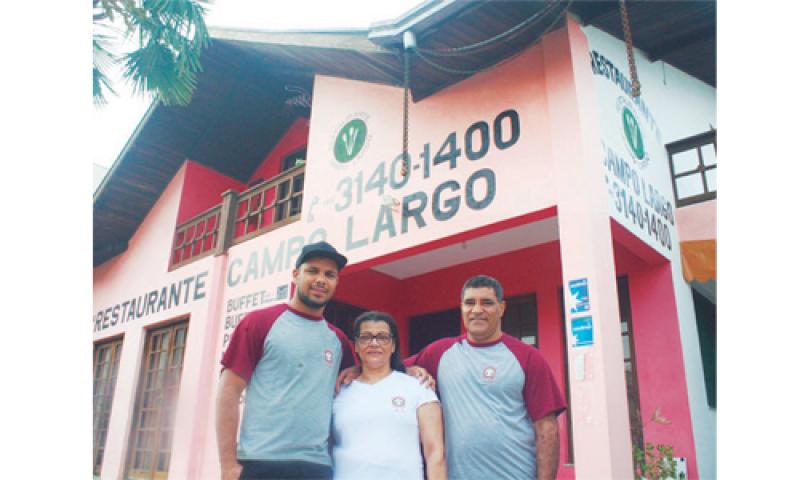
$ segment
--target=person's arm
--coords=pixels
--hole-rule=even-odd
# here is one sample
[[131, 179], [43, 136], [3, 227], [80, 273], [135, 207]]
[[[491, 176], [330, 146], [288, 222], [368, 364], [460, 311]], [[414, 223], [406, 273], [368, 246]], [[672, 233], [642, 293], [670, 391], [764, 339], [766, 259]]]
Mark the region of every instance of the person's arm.
[[326, 324], [336, 333], [342, 347], [342, 356], [339, 374], [336, 381], [335, 386], [334, 396], [339, 394], [341, 387], [348, 385], [361, 374], [361, 368], [353, 344], [341, 330], [329, 323]]
[[550, 414], [534, 422], [534, 427], [536, 439], [536, 460], [537, 480], [554, 480], [557, 474], [559, 457], [559, 430], [557, 420], [555, 414]]
[[436, 390], [436, 381], [432, 375], [424, 368], [420, 366], [416, 365], [406, 366], [406, 372], [407, 374], [416, 378], [419, 380], [420, 384], [432, 390]]
[[407, 374], [413, 376], [419, 380], [422, 385], [432, 390], [436, 390], [436, 380], [431, 373], [423, 367], [417, 364], [417, 362], [425, 349], [403, 360], [403, 364], [405, 365]]
[[236, 440], [239, 423], [240, 397], [246, 386], [246, 381], [241, 377], [229, 369], [223, 369], [219, 382], [216, 406], [216, 429], [221, 475], [222, 480], [238, 480], [242, 469], [236, 457]]
[[447, 480], [447, 471], [445, 459], [445, 455], [443, 429], [442, 410], [439, 402], [430, 402], [421, 406], [417, 409], [417, 413], [421, 440], [426, 466], [427, 480]]
[[536, 460], [537, 480], [554, 480], [558, 471], [559, 459], [559, 430], [557, 420], [557, 416], [566, 410], [566, 404], [559, 387], [549, 366], [540, 352], [536, 349], [508, 335], [503, 335], [503, 342], [516, 357], [525, 374], [525, 380], [523, 388], [523, 399], [529, 416], [533, 423], [536, 440]]
[[361, 365], [354, 365], [341, 370], [337, 378], [335, 386], [335, 395], [339, 395], [338, 394], [342, 386], [346, 386], [348, 385], [361, 374]]

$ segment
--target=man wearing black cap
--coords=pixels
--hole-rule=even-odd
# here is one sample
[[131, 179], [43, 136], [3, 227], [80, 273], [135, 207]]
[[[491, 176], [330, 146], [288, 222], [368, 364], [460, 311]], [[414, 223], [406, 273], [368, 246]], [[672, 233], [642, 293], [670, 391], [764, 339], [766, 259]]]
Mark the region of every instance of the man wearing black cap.
[[[325, 241], [303, 247], [292, 273], [295, 290], [288, 304], [277, 305], [248, 313], [237, 326], [221, 362], [223, 367], [218, 390], [217, 407], [217, 438], [223, 479], [331, 479], [331, 461], [328, 450], [328, 441], [335, 381], [339, 370], [354, 365], [354, 357], [351, 345], [343, 332], [323, 319], [324, 307], [333, 296], [339, 279], [339, 273], [348, 260]], [[236, 444], [240, 396], [247, 387], [238, 448]]]

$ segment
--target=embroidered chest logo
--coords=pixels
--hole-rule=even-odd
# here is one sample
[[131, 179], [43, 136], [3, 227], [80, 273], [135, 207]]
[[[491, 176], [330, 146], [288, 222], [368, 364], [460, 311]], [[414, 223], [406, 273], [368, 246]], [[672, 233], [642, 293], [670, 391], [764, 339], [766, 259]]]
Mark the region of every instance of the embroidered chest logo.
[[334, 358], [333, 352], [329, 349], [325, 349], [323, 353], [323, 358], [326, 365], [330, 367], [333, 363], [333, 356]]
[[484, 369], [482, 373], [482, 380], [487, 383], [490, 383], [494, 381], [496, 377], [497, 373], [497, 369], [495, 367], [489, 366], [485, 368]]
[[399, 412], [403, 410], [406, 402], [403, 396], [397, 396], [392, 398], [392, 404], [395, 410]]

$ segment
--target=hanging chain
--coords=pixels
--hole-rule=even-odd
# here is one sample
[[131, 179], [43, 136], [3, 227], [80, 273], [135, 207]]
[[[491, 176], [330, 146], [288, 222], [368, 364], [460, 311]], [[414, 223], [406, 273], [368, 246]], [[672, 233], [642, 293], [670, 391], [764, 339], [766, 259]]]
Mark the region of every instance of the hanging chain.
[[404, 93], [403, 116], [403, 147], [402, 151], [403, 157], [401, 172], [403, 177], [407, 177], [409, 173], [410, 161], [410, 157], [408, 153], [408, 126], [409, 94], [410, 72], [410, 63], [411, 59], [409, 50], [407, 48], [404, 52]]
[[620, 0], [620, 12], [625, 40], [627, 54], [631, 81], [631, 96], [635, 98], [640, 97], [641, 86], [639, 81], [634, 58], [632, 37], [625, 0]]

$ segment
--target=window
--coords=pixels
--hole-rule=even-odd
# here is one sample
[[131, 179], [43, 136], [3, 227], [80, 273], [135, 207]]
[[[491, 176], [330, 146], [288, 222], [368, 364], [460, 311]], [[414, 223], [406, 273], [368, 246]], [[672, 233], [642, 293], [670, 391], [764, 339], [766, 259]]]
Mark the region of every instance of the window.
[[301, 210], [304, 179], [304, 173], [300, 173], [285, 179], [278, 184], [277, 191], [277, 196], [275, 200], [275, 206], [274, 221], [278, 222], [288, 218], [298, 216]]
[[122, 339], [120, 338], [95, 345], [93, 359], [93, 422], [94, 426], [93, 435], [93, 475], [100, 475], [104, 453], [109, 421], [122, 346]]
[[670, 160], [670, 165], [676, 202], [678, 207], [716, 198], [717, 187], [716, 182], [717, 165], [716, 156], [716, 129], [711, 131], [672, 143], [666, 146]]
[[409, 320], [409, 354], [413, 355], [417, 353], [432, 342], [441, 338], [456, 336], [461, 335], [461, 317], [460, 308], [455, 308], [442, 311], [413, 316]]
[[695, 309], [702, 364], [708, 405], [712, 408], [716, 408], [716, 305], [693, 288], [692, 292]]
[[[287, 170], [283, 170], [276, 176], [251, 186], [246, 190], [235, 196], [233, 236], [232, 244], [237, 244], [292, 222], [299, 220], [302, 206], [305, 168], [303, 162], [297, 162], [301, 159], [290, 160], [293, 154], [285, 158], [281, 168], [286, 168], [291, 160], [293, 166]], [[294, 152], [299, 156], [302, 151]]]
[[325, 306], [324, 316], [326, 320], [341, 330], [351, 341], [353, 337], [353, 324], [356, 317], [368, 310], [352, 305], [332, 300]]
[[175, 409], [179, 389], [188, 324], [188, 320], [169, 326], [152, 330], [147, 335], [146, 343], [133, 423], [126, 479], [166, 479], [169, 466]]
[[529, 295], [506, 298], [506, 307], [502, 321], [502, 330], [506, 333], [513, 336], [530, 345], [538, 347], [538, 324], [536, 298], [534, 294]]
[[643, 430], [639, 399], [639, 390], [636, 370], [633, 340], [633, 329], [630, 296], [627, 276], [622, 276], [617, 278], [618, 295], [622, 337], [626, 386], [628, 401], [631, 438], [634, 446], [644, 449]]
[[291, 153], [284, 157], [281, 163], [281, 172], [300, 166], [304, 165], [306, 161], [307, 153], [306, 146]]
[[[643, 432], [639, 400], [639, 393], [635, 362], [635, 358], [632, 339], [632, 318], [628, 280], [626, 276], [617, 277], [617, 285], [623, 347], [626, 388], [628, 400], [629, 416], [632, 444], [642, 449], [644, 448], [643, 439]], [[563, 287], [559, 289], [562, 323], [562, 332], [566, 343], [564, 351], [564, 361], [566, 366], [568, 359], [569, 337], [566, 330], [564, 298], [564, 291]], [[568, 464], [574, 464], [574, 449], [572, 439], [573, 434], [570, 414], [567, 418], [569, 436], [568, 449]], [[565, 372], [565, 377], [567, 405], [568, 411], [571, 411], [569, 375]]]

